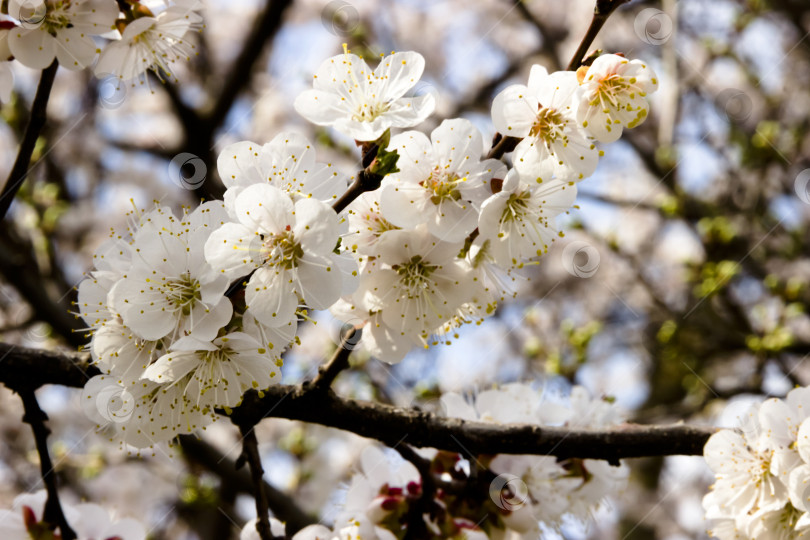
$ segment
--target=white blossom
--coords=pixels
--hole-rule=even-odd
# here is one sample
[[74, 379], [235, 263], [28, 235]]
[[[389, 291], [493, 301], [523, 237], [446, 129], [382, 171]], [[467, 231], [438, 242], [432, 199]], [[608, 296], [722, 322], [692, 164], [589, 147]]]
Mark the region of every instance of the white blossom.
[[229, 286], [229, 279], [205, 263], [203, 248], [211, 233], [228, 218], [221, 202], [212, 202], [204, 204], [178, 221], [169, 211], [159, 214], [159, 219], [150, 222], [137, 232], [132, 248], [135, 253], [132, 268], [110, 290], [109, 301], [126, 325], [144, 339], [156, 340], [168, 335], [173, 339], [188, 335], [210, 341], [231, 318], [233, 309], [229, 299], [223, 295]]
[[97, 47], [92, 37], [111, 31], [119, 12], [115, 0], [46, 0], [36, 7], [36, 2], [21, 0], [9, 0], [9, 14], [24, 23], [12, 29], [8, 37], [8, 46], [15, 59], [27, 66], [36, 69], [45, 69], [57, 58], [60, 65], [70, 70], [80, 70], [90, 65], [96, 57]]
[[356, 55], [346, 52], [323, 61], [314, 76], [313, 89], [304, 92], [296, 98], [294, 105], [297, 112], [315, 125], [332, 126], [338, 131], [359, 141], [374, 141], [390, 127], [412, 127], [426, 119], [435, 107], [435, 99], [430, 95], [409, 98], [403, 96], [416, 84], [424, 69], [424, 58], [416, 52], [399, 52], [382, 58], [376, 69], [372, 70], [363, 59]]
[[514, 155], [515, 167], [526, 165], [535, 170], [539, 180], [548, 181], [555, 177], [562, 180], [580, 180], [591, 175], [597, 166], [599, 154], [591, 137], [586, 134], [577, 122], [577, 99], [578, 83], [575, 72], [557, 72], [550, 74], [542, 66], [536, 65], [531, 68], [528, 85], [511, 85], [497, 95], [492, 103], [492, 117], [495, 127], [501, 134], [522, 139], [515, 148]]
[[646, 119], [649, 107], [646, 96], [657, 89], [658, 83], [655, 73], [649, 66], [640, 60], [630, 60], [614, 54], [605, 54], [597, 58], [582, 76], [580, 102], [577, 111], [577, 120], [588, 132], [601, 142], [615, 142], [621, 135], [624, 127], [633, 128], [640, 124]]
[[538, 176], [519, 173], [517, 169], [512, 169], [507, 175], [501, 190], [490, 197], [483, 203], [478, 221], [479, 237], [477, 241], [497, 264], [505, 268], [520, 266], [523, 262], [544, 255], [559, 235], [554, 219], [572, 206], [576, 195], [576, 186], [571, 182], [556, 179], [543, 180]]
[[148, 367], [142, 377], [160, 384], [165, 391], [178, 394], [179, 398], [201, 408], [235, 406], [240, 402], [245, 391], [252, 389], [264, 389], [281, 381], [280, 367], [282, 362], [278, 355], [252, 336], [243, 332], [232, 332], [208, 343], [189, 336], [174, 342], [169, 351]]
[[285, 326], [293, 319], [300, 301], [314, 309], [326, 309], [338, 299], [342, 292], [342, 273], [333, 252], [337, 245], [340, 229], [338, 218], [330, 206], [313, 198], [302, 198], [293, 203], [288, 194], [273, 186], [263, 183], [248, 186], [234, 199], [234, 209], [238, 222], [225, 224], [212, 234], [205, 245], [205, 254], [209, 263], [223, 275], [234, 278], [250, 274], [245, 291], [247, 308], [261, 323], [271, 327]]
[[296, 197], [311, 197], [329, 203], [344, 193], [347, 187], [346, 178], [335, 170], [331, 164], [316, 163], [315, 151], [309, 140], [300, 135], [292, 133], [280, 133], [271, 142], [262, 145], [249, 141], [238, 142], [225, 147], [219, 155], [217, 162], [218, 171], [226, 188], [225, 199], [226, 206], [232, 211], [234, 201], [244, 188], [254, 184], [267, 183], [291, 194]]
[[372, 313], [382, 311], [381, 319], [389, 329], [404, 336], [419, 335], [425, 338], [438, 328], [454, 318], [458, 309], [466, 302], [474, 300], [478, 291], [483, 295], [483, 289], [477, 284], [474, 272], [465, 261], [455, 258], [462, 245], [438, 241], [424, 226], [411, 231], [400, 230], [387, 232], [377, 243], [378, 266], [366, 271], [362, 277], [355, 298], [359, 307]]
[[189, 60], [197, 48], [184, 37], [189, 31], [202, 29], [202, 17], [199, 13], [202, 7], [200, 0], [175, 0], [168, 8], [156, 15], [152, 14], [140, 17], [128, 23], [121, 33], [121, 38], [106, 45], [93, 72], [99, 77], [113, 75], [124, 81], [140, 80], [141, 85], [146, 82], [145, 72], [151, 68], [159, 78], [167, 77], [176, 80], [174, 73], [174, 64], [179, 60]]
[[389, 144], [400, 156], [397, 162], [398, 172], [387, 175], [380, 197], [382, 214], [395, 225], [405, 228], [413, 228], [422, 223], [426, 224], [430, 232], [439, 239], [452, 242], [461, 241], [475, 229], [478, 223], [478, 207], [492, 193], [490, 183], [493, 178], [504, 179], [507, 169], [500, 160], [490, 159], [480, 161], [484, 146], [481, 134], [467, 119], [454, 119], [445, 121], [431, 133], [430, 139], [420, 132], [411, 131], [394, 136]]

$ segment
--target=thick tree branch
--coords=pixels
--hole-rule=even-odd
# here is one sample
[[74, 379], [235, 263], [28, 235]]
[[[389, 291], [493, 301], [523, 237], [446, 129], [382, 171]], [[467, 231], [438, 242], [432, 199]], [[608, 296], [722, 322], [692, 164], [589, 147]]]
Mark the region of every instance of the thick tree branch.
[[403, 441], [415, 447], [430, 447], [466, 454], [529, 454], [552, 455], [562, 458], [580, 457], [613, 461], [622, 458], [667, 455], [702, 455], [704, 444], [715, 429], [682, 425], [662, 426], [623, 425], [610, 429], [584, 430], [532, 425], [514, 425], [504, 426], [439, 417], [429, 413], [339, 397], [333, 392], [307, 392], [302, 387], [279, 385], [264, 391], [262, 399], [254, 392], [249, 392], [240, 407], [233, 410], [233, 414], [250, 421], [257, 421], [266, 416], [278, 417], [314, 423], [346, 430], [362, 436], [379, 440], [392, 447]]
[[38, 139], [46, 120], [46, 112], [48, 101], [58, 67], [58, 63], [55, 59], [52, 64], [42, 72], [40, 80], [32, 106], [31, 113], [15, 162], [0, 195], [0, 221], [4, 218], [9, 209], [16, 194], [28, 174], [32, 156]]
[[47, 384], [56, 384], [71, 387], [82, 388], [89, 378], [102, 373], [95, 366], [91, 365], [90, 355], [86, 353], [64, 352], [26, 348], [0, 342], [0, 382], [12, 390], [19, 391], [27, 389], [34, 390]]
[[[587, 458], [613, 461], [624, 458], [672, 455], [702, 455], [704, 444], [715, 428], [683, 425], [649, 426], [629, 424], [609, 429], [592, 430], [517, 424], [513, 425], [496, 425], [441, 417], [421, 411], [344, 398], [331, 391], [307, 391], [302, 386], [278, 385], [264, 390], [261, 399], [255, 391], [247, 392], [241, 406], [233, 409], [232, 416], [235, 423], [256, 423], [267, 417], [283, 418], [319, 424], [352, 432], [361, 436], [378, 440], [392, 447], [402, 442], [418, 447], [429, 447], [466, 454], [525, 454], [552, 455], [562, 458]], [[0, 344], [0, 381], [14, 389], [23, 385], [33, 389], [47, 383], [81, 387], [89, 376], [99, 373], [95, 367], [89, 366], [89, 355], [62, 354]]]
[[19, 392], [25, 411], [23, 418], [24, 422], [30, 424], [34, 435], [37, 451], [39, 455], [42, 480], [46, 487], [47, 497], [44, 509], [42, 520], [54, 529], [58, 526], [62, 540], [76, 540], [76, 534], [72, 529], [65, 518], [58, 494], [56, 477], [49, 453], [47, 441], [50, 431], [45, 424], [48, 418], [45, 412], [41, 410], [33, 389], [19, 390]]

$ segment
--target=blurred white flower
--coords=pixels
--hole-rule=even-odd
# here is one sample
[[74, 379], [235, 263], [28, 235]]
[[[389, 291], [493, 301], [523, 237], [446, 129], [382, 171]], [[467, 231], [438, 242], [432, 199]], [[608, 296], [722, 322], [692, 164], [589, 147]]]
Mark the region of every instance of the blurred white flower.
[[[78, 540], [116, 539], [121, 540], [145, 540], [146, 531], [142, 524], [132, 518], [126, 518], [113, 522], [105, 509], [96, 504], [84, 503], [72, 506], [60, 501], [66, 520], [77, 536]], [[44, 489], [32, 494], [21, 494], [14, 499], [12, 510], [0, 510], [0, 536], [5, 540], [29, 540], [33, 538], [52, 538], [48, 525], [43, 522], [43, 515], [47, 494]], [[60, 538], [57, 531], [55, 538]]]
[[[248, 521], [240, 532], [240, 540], [261, 540], [256, 527], [259, 518], [255, 518], [255, 519]], [[286, 537], [285, 531], [286, 529], [285, 524], [276, 519], [271, 517], [270, 519], [269, 517], [271, 532], [274, 537], [279, 537], [283, 538]]]

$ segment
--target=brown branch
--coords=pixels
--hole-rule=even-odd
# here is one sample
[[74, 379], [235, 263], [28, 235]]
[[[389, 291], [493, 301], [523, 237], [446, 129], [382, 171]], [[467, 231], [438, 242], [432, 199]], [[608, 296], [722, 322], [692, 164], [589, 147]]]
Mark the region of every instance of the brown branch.
[[40, 80], [32, 106], [31, 113], [15, 162], [0, 195], [0, 221], [4, 218], [10, 207], [15, 196], [21, 185], [28, 175], [31, 159], [38, 139], [46, 120], [46, 111], [48, 102], [58, 66], [58, 62], [54, 60], [52, 64], [42, 72]]
[[408, 511], [406, 532], [403, 540], [412, 540], [430, 537], [425, 523], [424, 516], [430, 513], [436, 495], [437, 487], [431, 468], [431, 462], [421, 456], [409, 445], [403, 443], [395, 447], [402, 457], [413, 464], [420, 474], [421, 480], [421, 491], [417, 500], [412, 503]]
[[715, 430], [711, 428], [681, 425], [659, 426], [624, 425], [609, 429], [594, 430], [519, 424], [504, 426], [437, 416], [429, 413], [340, 397], [331, 391], [324, 393], [307, 391], [298, 386], [278, 385], [265, 390], [262, 398], [251, 392], [246, 395], [242, 405], [231, 412], [242, 421], [259, 421], [266, 416], [298, 420], [346, 430], [362, 436], [378, 440], [392, 447], [403, 441], [417, 447], [429, 447], [468, 454], [523, 454], [552, 455], [562, 458], [587, 458], [613, 461], [624, 458], [669, 455], [702, 455], [705, 442]]
[[30, 424], [34, 435], [37, 451], [39, 455], [42, 480], [46, 487], [47, 495], [42, 520], [54, 529], [58, 526], [62, 540], [75, 540], [77, 536], [68, 523], [63, 511], [58, 494], [56, 477], [49, 453], [47, 442], [50, 431], [45, 423], [48, 419], [47, 415], [40, 407], [33, 390], [27, 389], [19, 391], [25, 412], [23, 418], [23, 422]]
[[360, 328], [353, 327], [344, 335], [338, 347], [328, 362], [320, 367], [318, 373], [314, 379], [305, 383], [305, 387], [309, 391], [325, 391], [329, 389], [334, 381], [341, 371], [348, 369], [349, 365], [348, 359], [361, 336], [362, 332]]
[[261, 56], [267, 43], [276, 33], [281, 24], [282, 17], [286, 9], [293, 4], [292, 0], [267, 0], [267, 4], [261, 16], [257, 19], [251, 32], [244, 44], [238, 57], [233, 64], [229, 73], [224, 76], [225, 85], [219, 93], [217, 101], [211, 113], [207, 116], [206, 120], [217, 127], [222, 123], [242, 89], [248, 86], [253, 68]]
[[[183, 452], [188, 459], [196, 463], [220, 477], [224, 483], [231, 484], [236, 491], [252, 494], [254, 489], [250, 475], [244, 470], [237, 470], [235, 462], [204, 441], [192, 435], [180, 435], [179, 439]], [[288, 535], [292, 535], [307, 526], [317, 523], [317, 519], [301, 510], [293, 501], [290, 496], [263, 480], [263, 485], [269, 508], [277, 518], [286, 523], [286, 531]]]
[[236, 463], [236, 468], [241, 468], [246, 461], [249, 465], [257, 514], [257, 521], [256, 528], [261, 540], [274, 540], [269, 520], [269, 505], [265, 490], [263, 477], [264, 473], [258, 447], [258, 442], [254, 431], [255, 424], [243, 423], [238, 423], [242, 438], [243, 451]]
[[[468, 454], [523, 454], [552, 455], [562, 458], [587, 458], [613, 461], [625, 458], [672, 455], [702, 455], [704, 443], [716, 428], [682, 425], [651, 426], [628, 424], [608, 429], [591, 430], [519, 424], [499, 425], [441, 417], [426, 412], [340, 397], [333, 392], [308, 391], [297, 385], [277, 385], [264, 390], [261, 399], [255, 391], [247, 392], [241, 406], [234, 408], [231, 415], [235, 423], [254, 424], [266, 417], [282, 418], [319, 424], [352, 432], [361, 436], [378, 440], [392, 447], [402, 442], [418, 447], [428, 447]], [[0, 381], [11, 388], [36, 388], [44, 384], [61, 384], [66, 386], [81, 387], [89, 376], [99, 373], [96, 367], [88, 367], [89, 355], [68, 355], [0, 344]]]
[[630, 0], [596, 0], [593, 18], [589, 27], [578, 48], [574, 54], [567, 68], [568, 71], [574, 71], [578, 69], [597, 35], [607, 20], [616, 8]]
[[338, 200], [334, 202], [332, 206], [336, 213], [339, 214], [362, 194], [368, 191], [373, 191], [380, 188], [383, 176], [370, 171], [379, 150], [375, 140], [374, 142], [367, 142], [362, 144], [362, 158], [361, 160], [363, 169], [359, 171], [354, 181]]
[[506, 153], [513, 151], [520, 141], [519, 138], [508, 136], [504, 136], [500, 133], [496, 133], [493, 140], [492, 146], [486, 157], [488, 159], [500, 159]]
[[26, 348], [0, 342], [0, 383], [15, 391], [34, 390], [47, 384], [56, 384], [71, 387], [82, 388], [88, 379], [101, 373], [98, 368], [90, 364], [91, 360], [89, 353], [76, 353]]

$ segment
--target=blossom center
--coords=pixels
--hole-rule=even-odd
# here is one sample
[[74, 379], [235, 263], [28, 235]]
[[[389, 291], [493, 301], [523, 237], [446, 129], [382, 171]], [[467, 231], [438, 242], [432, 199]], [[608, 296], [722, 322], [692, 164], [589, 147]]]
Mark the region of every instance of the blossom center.
[[359, 105], [352, 117], [353, 120], [360, 122], [372, 122], [377, 118], [389, 110], [390, 104], [382, 102], [372, 103], [364, 102]]
[[183, 315], [189, 315], [195, 303], [201, 300], [200, 284], [198, 280], [192, 277], [188, 271], [178, 278], [167, 280], [162, 286], [163, 292], [170, 303], [174, 308], [182, 311]]
[[501, 218], [501, 223], [519, 220], [526, 214], [529, 208], [529, 200], [531, 195], [529, 191], [522, 191], [520, 192], [510, 194], [503, 211]]
[[538, 111], [536, 119], [530, 130], [529, 135], [535, 137], [548, 143], [552, 143], [559, 138], [566, 140], [567, 138], [564, 134], [564, 129], [567, 122], [561, 113], [554, 109], [545, 107], [540, 107]]
[[623, 77], [617, 74], [611, 74], [600, 79], [594, 94], [594, 96], [590, 103], [591, 107], [598, 105], [607, 110], [607, 104], [615, 108], [620, 108], [619, 95], [627, 92], [630, 88], [630, 83]]
[[[53, 3], [48, 3], [44, 6], [47, 10], [42, 21], [41, 28], [54, 36], [57, 30], [72, 27], [70, 19], [65, 12], [70, 3], [60, 1]], [[38, 12], [40, 8], [35, 8], [32, 12], [26, 15], [28, 20], [33, 23], [41, 16]]]
[[431, 194], [430, 199], [433, 204], [437, 205], [446, 200], [457, 201], [461, 199], [461, 193], [458, 186], [462, 183], [466, 181], [466, 177], [460, 177], [454, 173], [449, 173], [436, 167], [431, 173], [428, 179], [419, 183]]
[[287, 230], [278, 234], [274, 234], [264, 238], [264, 244], [263, 248], [265, 256], [265, 261], [269, 264], [275, 266], [280, 266], [286, 270], [290, 270], [298, 266], [298, 260], [304, 256], [304, 251], [299, 242], [296, 240], [292, 231]]
[[415, 255], [408, 261], [400, 265], [393, 265], [392, 267], [400, 277], [400, 282], [410, 289], [424, 289], [428, 287], [427, 281], [430, 277], [439, 267], [436, 265], [432, 265], [422, 259], [421, 255]]

